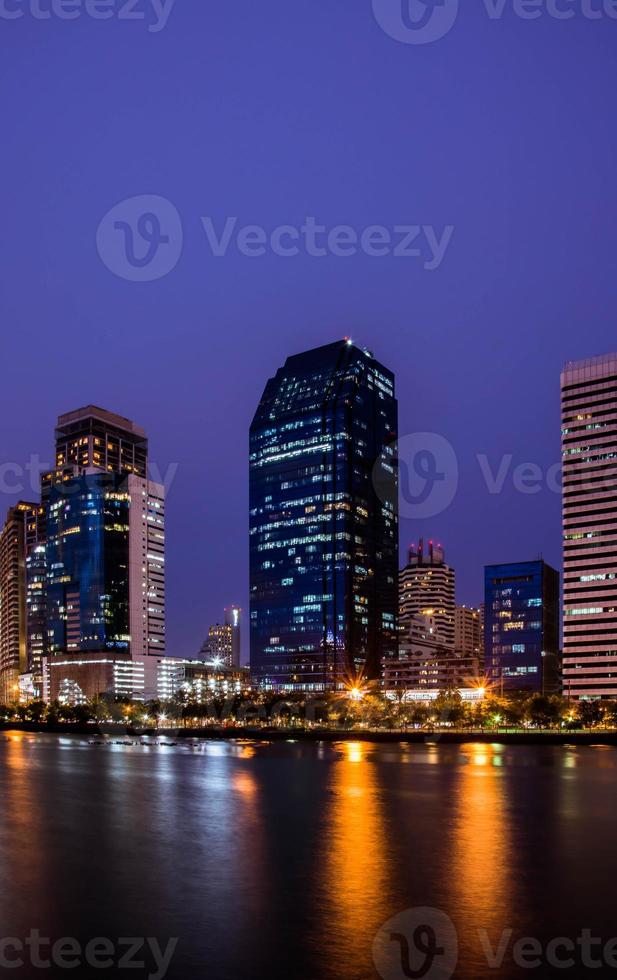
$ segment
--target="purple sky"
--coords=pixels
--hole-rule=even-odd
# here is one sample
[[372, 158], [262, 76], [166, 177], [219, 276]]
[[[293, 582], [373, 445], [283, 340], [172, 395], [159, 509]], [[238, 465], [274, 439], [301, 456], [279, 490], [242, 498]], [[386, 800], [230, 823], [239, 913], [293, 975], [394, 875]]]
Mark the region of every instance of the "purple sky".
[[[489, 19], [482, 2], [464, 2], [452, 32], [432, 45], [398, 44], [377, 25], [369, 0], [177, 1], [164, 30], [150, 33], [144, 21], [38, 19], [30, 14], [1, 24], [0, 82], [4, 96], [0, 313], [3, 324], [0, 463], [25, 463], [33, 452], [49, 460], [56, 415], [93, 401], [144, 424], [159, 468], [179, 464], [168, 498], [168, 651], [192, 655], [227, 602], [247, 603], [247, 429], [264, 384], [288, 354], [351, 334], [397, 374], [401, 434], [430, 431], [447, 437], [458, 457], [461, 482], [450, 508], [431, 519], [402, 521], [402, 545], [422, 534], [441, 540], [457, 572], [460, 601], [480, 601], [483, 563], [543, 557], [560, 565], [560, 497], [555, 492], [519, 493], [508, 479], [501, 494], [489, 494], [476, 457], [485, 453], [494, 471], [503, 453], [547, 469], [559, 459], [559, 374], [563, 361], [615, 349], [616, 284], [616, 19], [519, 19], [507, 4], [502, 20]], [[237, 216], [241, 225], [300, 225], [309, 214], [328, 227], [413, 224], [456, 227], [443, 263], [433, 272], [409, 256], [245, 257], [232, 247], [225, 257], [213, 258], [199, 218]], [[184, 229], [184, 251], [174, 271], [158, 281], [137, 284], [113, 275], [97, 255], [96, 230], [107, 211], [127, 197], [160, 194], [178, 208]], [[4, 508], [16, 498], [4, 492]]]

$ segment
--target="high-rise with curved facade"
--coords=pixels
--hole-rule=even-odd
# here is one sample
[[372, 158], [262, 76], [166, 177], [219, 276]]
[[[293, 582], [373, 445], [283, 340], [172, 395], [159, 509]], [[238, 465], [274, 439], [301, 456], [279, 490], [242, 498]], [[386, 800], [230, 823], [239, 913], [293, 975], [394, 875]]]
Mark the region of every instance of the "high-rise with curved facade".
[[351, 677], [378, 678], [382, 659], [396, 655], [398, 527], [396, 507], [397, 473], [394, 455], [397, 430], [397, 409], [393, 374], [368, 352], [345, 339], [289, 358], [266, 386], [250, 429], [250, 636], [252, 673], [264, 686], [317, 691], [334, 687]]

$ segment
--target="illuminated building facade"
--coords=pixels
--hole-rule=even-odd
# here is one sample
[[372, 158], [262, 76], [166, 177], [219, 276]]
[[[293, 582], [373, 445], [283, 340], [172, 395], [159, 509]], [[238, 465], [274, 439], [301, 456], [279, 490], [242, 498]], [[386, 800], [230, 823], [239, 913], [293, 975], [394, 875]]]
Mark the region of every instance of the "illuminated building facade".
[[529, 562], [493, 565], [485, 567], [485, 668], [490, 683], [497, 691], [532, 691], [548, 694], [559, 693], [559, 573], [541, 560]]
[[190, 699], [200, 704], [212, 698], [222, 698], [235, 696], [250, 691], [251, 687], [250, 671], [247, 667], [236, 668], [213, 664], [207, 661], [176, 658], [164, 658], [158, 662], [157, 685], [157, 697], [163, 701], [170, 701], [182, 691]]
[[199, 656], [212, 662], [218, 666], [224, 666], [230, 668], [238, 668], [240, 664], [241, 650], [240, 646], [241, 638], [240, 634], [241, 624], [241, 609], [237, 606], [225, 607], [225, 622], [211, 625], [208, 632], [208, 638], [203, 644], [199, 652]]
[[402, 700], [434, 700], [439, 693], [459, 691], [465, 700], [472, 700], [483, 695], [482, 679], [480, 671], [480, 663], [477, 657], [458, 656], [446, 651], [429, 654], [403, 656], [399, 659], [385, 662], [383, 685], [386, 694], [396, 695]]
[[483, 619], [481, 609], [458, 605], [455, 609], [455, 652], [463, 656], [470, 656], [483, 657]]
[[567, 364], [561, 377], [563, 485], [563, 555], [564, 577], [563, 618], [563, 693], [572, 698], [617, 698], [617, 533], [616, 529], [617, 485], [615, 466], [617, 459], [617, 353], [606, 356]]
[[147, 442], [144, 431], [128, 420], [101, 409], [91, 406], [59, 417], [56, 433], [56, 470], [43, 477], [43, 501], [47, 518], [46, 565], [46, 610], [49, 663], [59, 683], [73, 683], [67, 672], [74, 658], [74, 682], [80, 688], [112, 683], [111, 690], [123, 694], [143, 690], [143, 670], [139, 665], [141, 657], [162, 656], [165, 651], [165, 576], [164, 487], [147, 479]]
[[393, 374], [377, 362], [371, 353], [343, 340], [288, 358], [285, 364], [267, 384], [250, 429], [250, 641], [252, 674], [264, 686], [317, 690], [334, 687], [347, 676], [379, 677], [381, 660], [397, 654], [397, 502], [398, 485], [394, 443], [397, 435], [397, 410]]
[[399, 657], [414, 656], [421, 656], [427, 654], [447, 653], [450, 649], [445, 642], [443, 637], [439, 632], [439, 625], [434, 615], [423, 615], [419, 614], [406, 621], [404, 629], [400, 634], [399, 641]]
[[61, 415], [58, 419], [55, 435], [56, 470], [61, 470], [65, 467], [76, 467], [80, 470], [93, 469], [128, 475], [132, 474], [147, 479], [148, 442], [144, 430], [128, 419], [93, 405]]
[[241, 662], [241, 625], [242, 611], [239, 606], [232, 605], [225, 608], [225, 625], [231, 628], [231, 659], [230, 666], [238, 668]]
[[43, 697], [43, 663], [48, 651], [46, 599], [46, 514], [44, 506], [36, 504], [31, 509], [27, 517], [26, 558], [26, 611], [27, 633], [27, 670], [30, 675], [30, 688], [32, 697], [39, 698]]
[[38, 528], [38, 504], [21, 501], [10, 509], [0, 536], [0, 704], [19, 700], [19, 676], [28, 671], [28, 637], [26, 561], [29, 552], [36, 544]]
[[103, 651], [130, 651], [129, 598], [129, 495], [119, 474], [92, 472], [52, 485], [47, 498], [47, 620], [50, 655]]
[[232, 665], [233, 647], [233, 638], [231, 624], [216, 624], [210, 625], [208, 632], [208, 638], [199, 653], [217, 665], [231, 667]]
[[455, 570], [445, 563], [445, 554], [443, 548], [430, 541], [426, 550], [422, 538], [417, 545], [413, 545], [409, 548], [407, 565], [399, 573], [399, 621], [402, 640], [408, 632], [415, 618], [419, 616], [430, 616], [434, 621], [436, 631], [441, 638], [442, 645], [447, 649], [455, 650]]

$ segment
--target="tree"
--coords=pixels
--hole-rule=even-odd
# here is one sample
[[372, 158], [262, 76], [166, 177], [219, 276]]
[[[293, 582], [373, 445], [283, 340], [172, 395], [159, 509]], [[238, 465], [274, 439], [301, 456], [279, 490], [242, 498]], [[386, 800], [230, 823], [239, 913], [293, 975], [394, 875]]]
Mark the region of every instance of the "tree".
[[40, 723], [45, 717], [47, 710], [47, 706], [43, 700], [33, 700], [27, 706], [27, 713], [29, 721], [36, 723]]
[[563, 707], [562, 700], [556, 697], [539, 694], [533, 694], [529, 699], [526, 705], [525, 712], [527, 719], [535, 726], [541, 728], [549, 728], [554, 727], [560, 723], [563, 712]]
[[459, 692], [456, 690], [443, 690], [433, 704], [433, 710], [437, 713], [440, 724], [448, 724], [456, 726], [462, 723], [466, 716], [466, 711]]
[[504, 725], [517, 728], [522, 726], [525, 718], [525, 702], [518, 699], [514, 700], [503, 699], [500, 708], [503, 717]]
[[617, 726], [617, 701], [612, 700], [604, 703], [604, 721], [612, 727]]
[[575, 714], [580, 725], [584, 728], [591, 729], [597, 726], [602, 721], [604, 712], [602, 704], [600, 700], [582, 700], [577, 703]]

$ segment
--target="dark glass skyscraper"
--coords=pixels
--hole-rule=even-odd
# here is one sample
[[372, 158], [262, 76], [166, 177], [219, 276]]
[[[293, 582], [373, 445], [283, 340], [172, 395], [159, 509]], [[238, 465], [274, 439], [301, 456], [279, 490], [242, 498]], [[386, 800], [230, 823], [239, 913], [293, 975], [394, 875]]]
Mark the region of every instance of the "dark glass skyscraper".
[[250, 609], [251, 669], [263, 685], [318, 690], [335, 686], [346, 677], [378, 677], [382, 658], [396, 656], [398, 525], [396, 506], [398, 486], [394, 444], [397, 436], [397, 410], [393, 374], [377, 362], [372, 354], [344, 340], [290, 357], [266, 387], [250, 429]]
[[129, 512], [130, 498], [122, 475], [114, 473], [90, 473], [52, 485], [47, 501], [47, 622], [50, 654], [113, 650], [128, 653], [130, 649], [129, 571]]
[[526, 690], [550, 694], [559, 692], [559, 573], [541, 560], [528, 562], [494, 565], [485, 567], [485, 662], [488, 678], [495, 688], [503, 691]]

